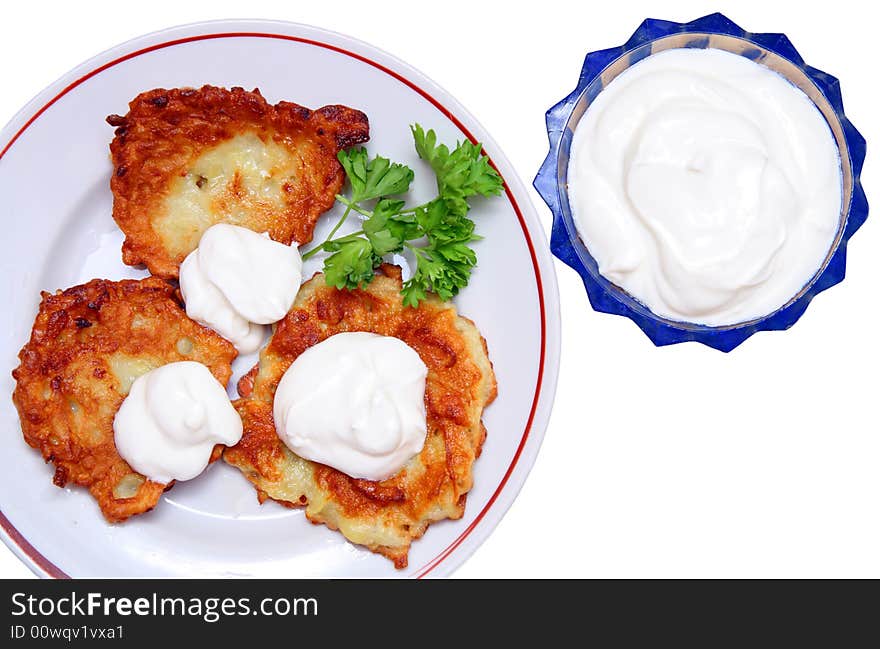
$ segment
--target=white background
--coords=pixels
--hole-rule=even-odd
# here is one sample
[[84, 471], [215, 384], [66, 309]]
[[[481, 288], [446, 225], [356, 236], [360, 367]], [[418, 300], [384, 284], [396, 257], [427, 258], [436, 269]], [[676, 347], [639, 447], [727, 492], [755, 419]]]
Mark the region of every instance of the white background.
[[[485, 544], [455, 574], [464, 577], [880, 577], [880, 428], [876, 395], [880, 345], [879, 238], [876, 214], [852, 239], [846, 282], [819, 296], [791, 331], [759, 334], [728, 355], [692, 343], [657, 349], [629, 320], [592, 312], [576, 272], [557, 263], [562, 303], [562, 364], [554, 413], [538, 460], [517, 501]], [[645, 16], [686, 21], [719, 9], [749, 31], [786, 32], [809, 64], [840, 77], [847, 113], [869, 142], [869, 159], [862, 177], [870, 200], [880, 201], [872, 143], [880, 143], [880, 96], [877, 89], [876, 26], [864, 2], [807, 3], [731, 2], [474, 2], [275, 2], [214, 0], [210, 2], [152, 1], [140, 4], [19, 2], [4, 3], [0, 20], [0, 123], [5, 123], [34, 94], [81, 61], [126, 39], [177, 24], [215, 18], [274, 18], [311, 24], [360, 38], [409, 62], [456, 96], [491, 132], [528, 184], [548, 151], [542, 113], [574, 87], [585, 52], [622, 44]], [[32, 573], [0, 545], [0, 577], [27, 577]], [[549, 212], [534, 191], [531, 195], [549, 230]], [[52, 159], [46, 158], [47, 191], [51, 191]], [[5, 440], [19, 431], [2, 431]]]

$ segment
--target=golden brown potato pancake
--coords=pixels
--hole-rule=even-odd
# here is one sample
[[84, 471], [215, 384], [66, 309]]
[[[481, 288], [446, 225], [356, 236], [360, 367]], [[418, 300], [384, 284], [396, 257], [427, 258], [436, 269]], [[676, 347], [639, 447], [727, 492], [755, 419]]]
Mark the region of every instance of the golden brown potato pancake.
[[12, 398], [18, 410], [25, 441], [56, 466], [53, 482], [61, 488], [70, 482], [88, 487], [108, 521], [117, 522], [153, 508], [167, 486], [147, 480], [132, 470], [116, 451], [112, 420], [135, 378], [155, 367], [174, 361], [191, 360], [204, 363], [225, 387], [231, 375], [231, 362], [237, 356], [232, 344], [188, 318], [174, 296], [175, 288], [160, 279], [152, 278], [118, 281], [96, 280], [52, 294], [44, 292], [30, 340], [19, 353], [20, 365], [12, 372], [16, 385]]
[[130, 265], [145, 264], [152, 274], [167, 278], [177, 277], [180, 263], [197, 245], [202, 233], [214, 223], [231, 223], [269, 234], [272, 239], [286, 244], [310, 242], [317, 218], [332, 206], [345, 177], [336, 155], [338, 151], [366, 141], [370, 135], [367, 116], [357, 110], [336, 104], [313, 110], [286, 101], [271, 106], [258, 91], [205, 86], [200, 89], [156, 89], [140, 94], [130, 103], [127, 116], [112, 115], [106, 119], [117, 129], [110, 147], [114, 171], [110, 182], [114, 198], [113, 217], [126, 236], [122, 249], [123, 262]]
[[[256, 487], [261, 503], [268, 497], [288, 506], [304, 506], [308, 519], [340, 531], [349, 540], [391, 559], [397, 568], [405, 568], [411, 541], [422, 536], [430, 523], [446, 518], [457, 519], [463, 516], [466, 496], [472, 485], [472, 464], [479, 455], [486, 431], [481, 422], [482, 410], [496, 397], [496, 382], [484, 340], [472, 322], [458, 315], [454, 306], [432, 295], [415, 309], [402, 305], [400, 268], [384, 265], [369, 286], [351, 291], [328, 287], [319, 273], [303, 286], [289, 314], [279, 322], [256, 367], [238, 383], [243, 398], [234, 403], [243, 420], [244, 432], [241, 443], [224, 451], [225, 461], [239, 468]], [[416, 350], [428, 369], [426, 384], [427, 437], [423, 450], [397, 474], [381, 482], [356, 479], [327, 466], [302, 459], [290, 451], [276, 435], [273, 419], [273, 400], [276, 387], [287, 368], [306, 349], [335, 334], [350, 331], [365, 331], [399, 338]]]

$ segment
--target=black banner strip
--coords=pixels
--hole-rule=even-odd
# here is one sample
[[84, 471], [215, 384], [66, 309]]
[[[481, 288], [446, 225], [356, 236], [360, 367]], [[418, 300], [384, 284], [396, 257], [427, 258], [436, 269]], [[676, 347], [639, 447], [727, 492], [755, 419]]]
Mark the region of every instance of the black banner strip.
[[0, 647], [37, 646], [151, 646], [160, 649], [217, 642], [221, 648], [239, 642], [246, 649], [258, 644], [294, 646], [305, 638], [324, 638], [332, 648], [349, 641], [356, 647], [441, 643], [455, 648], [473, 646], [476, 638], [520, 640], [534, 634], [542, 638], [541, 647], [587, 644], [601, 630], [612, 646], [642, 646], [647, 638], [649, 647], [664, 641], [695, 641], [701, 646], [781, 643], [788, 647], [800, 635], [820, 644], [824, 637], [833, 646], [862, 646], [860, 626], [876, 616], [876, 596], [861, 593], [874, 590], [840, 582], [760, 582], [464, 581], [345, 580], [323, 581], [277, 580], [240, 581], [190, 580], [78, 580], [64, 581], [0, 580], [2, 620]]

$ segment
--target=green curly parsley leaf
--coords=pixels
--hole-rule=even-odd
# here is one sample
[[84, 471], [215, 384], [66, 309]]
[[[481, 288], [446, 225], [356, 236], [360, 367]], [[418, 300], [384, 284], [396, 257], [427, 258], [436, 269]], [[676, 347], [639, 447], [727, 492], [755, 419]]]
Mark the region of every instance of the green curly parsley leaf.
[[372, 216], [363, 221], [363, 232], [372, 245], [374, 254], [380, 257], [392, 253], [401, 251], [404, 243], [408, 238], [406, 228], [403, 223], [398, 224], [394, 219], [405, 205], [403, 200], [383, 199], [376, 204]]
[[324, 262], [324, 271], [326, 283], [340, 289], [355, 289], [362, 283], [367, 284], [373, 279], [373, 268], [382, 261], [374, 255], [372, 246], [368, 240], [355, 236], [349, 236], [324, 244], [324, 249], [332, 253]]
[[435, 292], [442, 300], [448, 300], [454, 297], [462, 287], [466, 286], [470, 278], [471, 270], [477, 261], [475, 253], [463, 241], [438, 245], [432, 245], [414, 249], [417, 261], [417, 265], [413, 276], [404, 283], [402, 291], [404, 302], [407, 306], [417, 306], [420, 300], [424, 299], [428, 291]]
[[340, 152], [336, 155], [342, 165], [351, 184], [352, 190], [351, 202], [357, 203], [381, 197], [399, 195], [407, 192], [414, 177], [414, 171], [403, 164], [392, 163], [389, 159], [377, 156], [369, 160], [366, 148], [361, 147]]
[[488, 196], [499, 195], [503, 189], [503, 182], [498, 173], [491, 166], [487, 157], [482, 154], [482, 146], [466, 140], [459, 143], [452, 152], [445, 144], [436, 144], [436, 133], [432, 130], [425, 132], [420, 125], [416, 124], [411, 127], [417, 153], [424, 160], [428, 162], [436, 175], [439, 195], [449, 204], [451, 211], [462, 216], [467, 214], [469, 207], [466, 201], [468, 197], [476, 195]]

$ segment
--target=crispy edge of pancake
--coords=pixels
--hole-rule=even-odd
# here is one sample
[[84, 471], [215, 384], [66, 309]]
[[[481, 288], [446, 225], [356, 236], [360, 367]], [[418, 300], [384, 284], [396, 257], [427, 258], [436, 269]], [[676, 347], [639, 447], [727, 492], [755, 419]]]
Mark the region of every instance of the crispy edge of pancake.
[[[238, 383], [243, 398], [234, 403], [244, 422], [244, 435], [239, 445], [224, 450], [224, 461], [240, 469], [255, 486], [261, 503], [268, 497], [290, 507], [303, 506], [309, 520], [339, 531], [348, 539], [392, 560], [397, 568], [406, 567], [411, 541], [422, 536], [431, 523], [446, 518], [457, 519], [463, 516], [467, 493], [473, 485], [472, 464], [479, 455], [486, 432], [481, 420], [483, 409], [496, 398], [497, 385], [485, 342], [473, 322], [457, 314], [456, 308], [431, 295], [415, 309], [402, 306], [400, 268], [384, 265], [370, 284], [353, 292], [327, 287], [320, 273], [304, 285], [287, 317], [278, 324], [256, 367]], [[382, 482], [356, 479], [327, 466], [299, 458], [282, 443], [275, 431], [272, 407], [275, 389], [283, 373], [300, 353], [329, 336], [344, 331], [364, 331], [397, 336], [412, 346], [428, 367], [426, 402], [428, 432], [424, 449], [397, 474]]]
[[154, 89], [140, 94], [132, 100], [126, 116], [110, 115], [106, 121], [116, 128], [110, 147], [113, 169], [110, 185], [114, 199], [113, 218], [126, 235], [122, 250], [123, 262], [129, 265], [145, 264], [152, 274], [166, 278], [176, 278], [184, 256], [169, 254], [153, 224], [173, 180], [185, 174], [201, 155], [215, 146], [243, 133], [254, 132], [264, 139], [270, 137], [301, 154], [308, 175], [295, 185], [285, 185], [285, 212], [251, 229], [268, 230], [271, 238], [286, 244], [297, 241], [300, 245], [311, 240], [315, 224], [321, 214], [332, 207], [344, 180], [344, 172], [336, 157], [338, 151], [369, 140], [369, 120], [362, 111], [339, 105], [325, 106], [314, 111], [291, 102], [268, 103], [257, 89], [249, 92], [239, 87], [228, 89], [206, 85], [201, 88]]
[[[113, 420], [128, 388], [114, 372], [114, 366], [147, 370], [172, 361], [193, 360], [204, 363], [222, 385], [227, 385], [236, 353], [232, 344], [188, 318], [174, 296], [175, 288], [162, 280], [152, 277], [141, 280], [96, 280], [51, 294], [44, 291], [30, 338], [19, 353], [20, 364], [12, 373], [16, 383], [12, 398], [19, 414], [24, 440], [56, 466], [53, 481], [59, 488], [71, 483], [88, 487], [108, 521], [118, 522], [153, 508], [168, 485], [155, 483], [136, 473], [119, 455], [114, 443]], [[129, 497], [116, 498], [113, 491], [118, 488]], [[214, 459], [218, 459], [221, 449], [215, 449]]]

